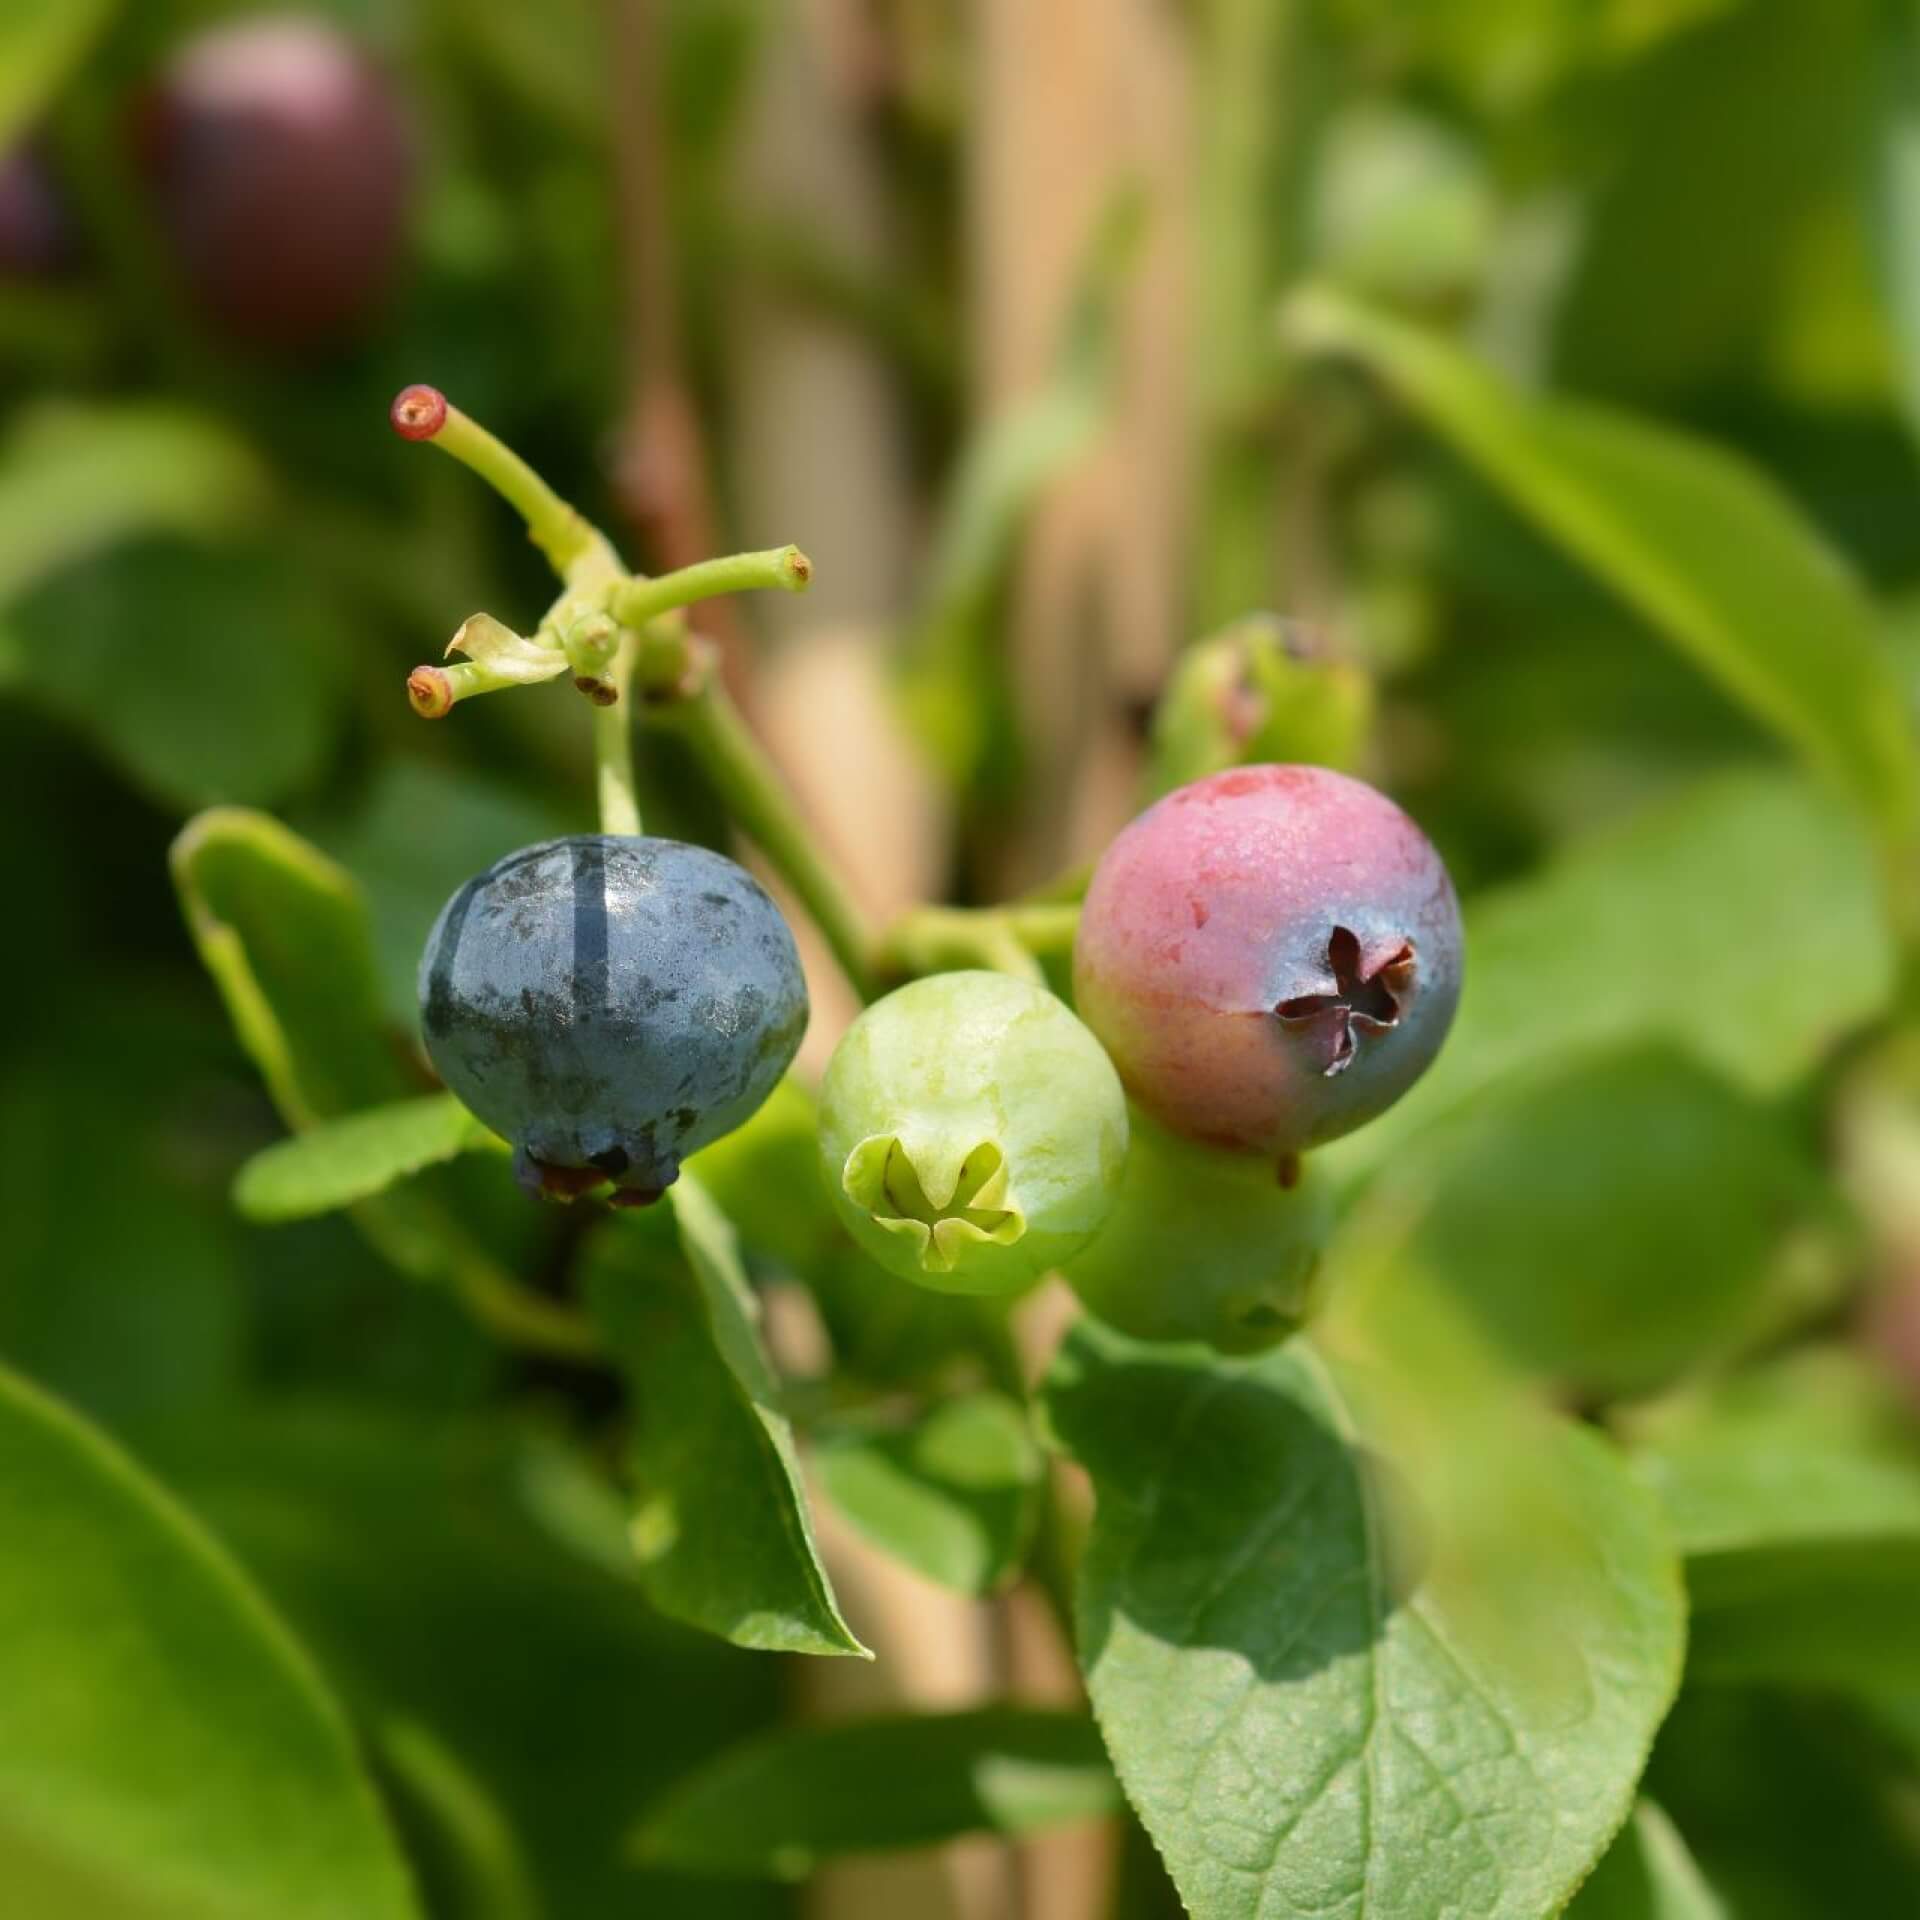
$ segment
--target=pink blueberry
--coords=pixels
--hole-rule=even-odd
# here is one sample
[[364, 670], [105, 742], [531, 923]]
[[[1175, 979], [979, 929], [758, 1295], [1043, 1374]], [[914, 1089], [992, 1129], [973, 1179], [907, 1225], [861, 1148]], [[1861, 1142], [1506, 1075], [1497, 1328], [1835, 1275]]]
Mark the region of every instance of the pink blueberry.
[[1226, 770], [1171, 793], [1124, 828], [1099, 862], [1086, 897], [1074, 958], [1077, 1010], [1108, 1050], [1133, 1098], [1176, 1134], [1230, 1151], [1284, 1156], [1340, 1136], [1374, 1117], [1405, 1092], [1437, 1054], [1458, 1003], [1462, 941], [1457, 899], [1437, 851], [1402, 810], [1367, 784], [1317, 766], [1263, 765]]

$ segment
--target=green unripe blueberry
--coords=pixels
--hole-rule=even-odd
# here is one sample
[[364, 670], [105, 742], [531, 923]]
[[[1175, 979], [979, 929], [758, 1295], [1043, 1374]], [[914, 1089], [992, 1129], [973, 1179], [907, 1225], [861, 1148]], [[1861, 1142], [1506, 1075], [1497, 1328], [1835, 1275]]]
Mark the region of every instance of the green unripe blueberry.
[[865, 1010], [837, 1047], [820, 1088], [822, 1170], [836, 1208], [860, 1244], [887, 1269], [927, 1287], [958, 1293], [999, 1294], [1020, 1289], [1086, 1245], [1113, 1206], [1126, 1153], [1128, 1116], [1118, 1077], [1098, 1042], [1058, 998], [1037, 985], [991, 972], [958, 972], [915, 981]]
[[1151, 1341], [1203, 1341], [1231, 1355], [1258, 1352], [1286, 1338], [1308, 1319], [1317, 1302], [1321, 1253], [1331, 1225], [1331, 1195], [1307, 1162], [1293, 1158], [1283, 1170], [1290, 1184], [1283, 1184], [1269, 1163], [1196, 1145], [1166, 1132], [1136, 1109], [1120, 1198], [1099, 1239], [1066, 1265], [1065, 1276], [1089, 1310], [1118, 1330]]

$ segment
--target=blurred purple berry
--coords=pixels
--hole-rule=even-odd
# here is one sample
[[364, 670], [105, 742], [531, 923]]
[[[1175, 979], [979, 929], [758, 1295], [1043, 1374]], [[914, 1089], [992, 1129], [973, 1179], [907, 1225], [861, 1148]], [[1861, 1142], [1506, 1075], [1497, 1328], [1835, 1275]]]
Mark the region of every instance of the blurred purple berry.
[[43, 279], [56, 275], [72, 263], [71, 235], [62, 199], [44, 164], [30, 148], [22, 147], [0, 160], [0, 278], [17, 281]]
[[400, 99], [390, 82], [361, 48], [325, 20], [297, 15], [274, 15], [217, 26], [191, 39], [174, 54], [142, 110], [141, 147], [162, 227], [197, 303], [225, 334], [247, 344], [291, 351], [335, 343], [359, 331], [381, 304], [397, 275], [404, 250], [414, 168], [413, 144]]
[[1458, 1002], [1462, 941], [1457, 902], [1444, 866], [1426, 837], [1398, 807], [1364, 783], [1319, 767], [1268, 765], [1231, 769], [1174, 791], [1127, 826], [1100, 860], [1086, 898], [1074, 958], [1079, 1013], [1108, 1049], [1132, 1097], [1176, 1134], [1222, 1149], [1278, 1157], [1330, 1140], [1370, 1120], [1403, 1094], [1437, 1054]]

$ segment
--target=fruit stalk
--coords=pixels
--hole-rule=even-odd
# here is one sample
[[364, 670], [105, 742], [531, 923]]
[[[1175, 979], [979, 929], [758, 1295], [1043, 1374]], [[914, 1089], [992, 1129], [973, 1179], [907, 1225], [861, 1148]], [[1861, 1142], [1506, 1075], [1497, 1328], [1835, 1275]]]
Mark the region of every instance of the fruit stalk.
[[874, 998], [873, 970], [874, 938], [864, 916], [799, 813], [796, 803], [708, 664], [692, 687], [648, 710], [657, 723], [673, 727], [685, 739], [730, 815], [758, 846], [814, 919], [841, 969], [864, 1003]]
[[790, 545], [776, 549], [735, 554], [703, 561], [660, 576], [632, 579], [615, 589], [608, 600], [608, 610], [623, 626], [638, 627], [663, 614], [708, 599], [750, 590], [804, 591], [811, 581], [812, 565], [798, 547]]

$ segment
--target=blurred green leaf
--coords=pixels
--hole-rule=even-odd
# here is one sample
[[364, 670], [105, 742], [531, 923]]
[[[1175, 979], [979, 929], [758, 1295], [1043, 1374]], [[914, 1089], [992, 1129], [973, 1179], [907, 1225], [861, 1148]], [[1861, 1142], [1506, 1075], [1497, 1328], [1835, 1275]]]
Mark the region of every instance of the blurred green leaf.
[[72, 1017], [37, 1020], [39, 1045], [0, 1077], [0, 1355], [91, 1415], [116, 1427], [134, 1416], [215, 1402], [234, 1390], [242, 1376], [248, 1334], [238, 1234], [222, 1202], [218, 1135], [209, 1122], [230, 1097], [228, 1076], [208, 1068], [219, 1032], [150, 979], [134, 974], [123, 1004], [97, 979], [72, 993]]
[[1027, 520], [1048, 485], [1091, 448], [1106, 419], [1120, 298], [1137, 251], [1144, 210], [1135, 196], [1125, 194], [1109, 206], [1093, 236], [1067, 323], [1047, 381], [1030, 397], [981, 427], [962, 454], [943, 501], [922, 601], [901, 642], [906, 706], [932, 757], [956, 786], [969, 787], [1010, 750], [1014, 727], [1004, 664], [990, 628]]
[[1537, 1920], [1570, 1897], [1626, 1813], [1647, 1748], [1679, 1675], [1683, 1604], [1653, 1504], [1589, 1432], [1481, 1398], [1472, 1471], [1450, 1488], [1407, 1452], [1375, 1452], [1346, 1377], [1299, 1339], [1250, 1363], [1127, 1341], [1083, 1321], [1068, 1338], [1048, 1384], [1047, 1411], [1058, 1437], [1092, 1475], [1098, 1504], [1079, 1579], [1080, 1660], [1117, 1771], [1191, 1911], [1218, 1920], [1352, 1908], [1383, 1920], [1426, 1920], [1447, 1902], [1491, 1920]]
[[1679, 1834], [1658, 1807], [1644, 1799], [1637, 1804], [1633, 1816], [1567, 1910], [1567, 1920], [1730, 1920], [1725, 1906], [1706, 1883]]
[[8, 1546], [0, 1571], [0, 1872], [12, 1910], [76, 1920], [199, 1920], [269, 1914], [289, 1920], [404, 1920], [418, 1909], [340, 1714], [303, 1652], [197, 1524], [101, 1435], [15, 1377], [0, 1372], [0, 1521]]
[[944, 1402], [903, 1431], [841, 1434], [821, 1441], [814, 1460], [820, 1487], [859, 1533], [936, 1584], [983, 1596], [1011, 1578], [1024, 1558], [1037, 1518], [1044, 1464], [1022, 1407], [1002, 1394], [982, 1393]]
[[0, 0], [0, 155], [10, 151], [35, 120], [44, 114], [71, 73], [77, 68], [117, 7], [117, 0]]
[[310, 785], [325, 766], [337, 734], [349, 631], [336, 620], [324, 588], [264, 542], [215, 548], [146, 540], [57, 575], [15, 604], [10, 620], [26, 660], [26, 683], [128, 772], [141, 788], [171, 807], [219, 801], [269, 801]]
[[[11, 603], [29, 586], [132, 535], [156, 533], [209, 536], [231, 531], [244, 522], [263, 502], [267, 477], [251, 451], [211, 418], [165, 403], [94, 405], [50, 402], [17, 418], [0, 445], [0, 604]], [[88, 12], [90, 0], [24, 1], [51, 19]], [[13, 74], [4, 52], [5, 23], [0, 23], [0, 74]], [[0, 82], [0, 121], [5, 121], [4, 82]]]
[[247, 1218], [268, 1225], [340, 1209], [380, 1193], [421, 1170], [499, 1142], [453, 1095], [442, 1093], [372, 1108], [321, 1125], [263, 1150], [242, 1166], [232, 1190], [235, 1207]]
[[[1705, 30], [1673, 41], [1632, 83], [1593, 105], [1605, 145], [1585, 207], [1580, 249], [1555, 315], [1555, 380], [1582, 392], [1663, 393], [1730, 382], [1749, 370], [1764, 331], [1781, 303], [1788, 260], [1804, 210], [1850, 167], [1868, 8], [1878, 0], [1745, 0]], [[1639, 0], [1620, 0], [1615, 13], [1647, 12]]]
[[1809, 1916], [1895, 1916], [1920, 1911], [1920, 1843], [1911, 1814], [1917, 1775], [1875, 1739], [1867, 1724], [1834, 1704], [1736, 1689], [1709, 1688], [1685, 1693], [1662, 1732], [1649, 1773], [1649, 1790], [1684, 1833], [1690, 1851], [1736, 1920], [1809, 1920]]
[[970, 1833], [1023, 1834], [1119, 1812], [1120, 1795], [1092, 1722], [1079, 1714], [991, 1706], [967, 1712], [893, 1716], [782, 1731], [729, 1752], [681, 1784], [644, 1817], [632, 1841], [638, 1859], [694, 1873], [804, 1880], [823, 1862], [851, 1855], [932, 1847]]
[[1580, 403], [1524, 395], [1438, 337], [1327, 289], [1315, 289], [1288, 308], [1287, 331], [1303, 347], [1357, 358], [1390, 386], [1529, 517], [1579, 558], [1678, 648], [1853, 797], [1892, 842], [1913, 833], [1916, 807], [1916, 741], [1869, 600], [1836, 555], [1765, 477], [1728, 452], [1665, 428]]
[[219, 988], [240, 1038], [290, 1125], [305, 1126], [414, 1093], [384, 1021], [365, 906], [351, 875], [270, 816], [233, 807], [201, 813], [183, 829], [172, 850], [173, 875], [196, 947]]
[[1664, 1045], [1635, 1045], [1504, 1082], [1454, 1120], [1394, 1156], [1369, 1196], [1372, 1203], [1407, 1222], [1410, 1262], [1446, 1286], [1514, 1363], [1571, 1387], [1606, 1395], [1643, 1393], [1760, 1326], [1780, 1297], [1778, 1266], [1788, 1235], [1819, 1213], [1820, 1175], [1779, 1117]]
[[1841, 807], [1787, 775], [1740, 771], [1710, 778], [1617, 829], [1576, 844], [1538, 876], [1483, 895], [1469, 907], [1464, 993], [1454, 1029], [1434, 1069], [1383, 1118], [1327, 1151], [1330, 1163], [1356, 1172], [1384, 1166], [1404, 1142], [1505, 1076], [1635, 1040], [1664, 1040], [1754, 1096], [1780, 1094], [1886, 1007], [1893, 992], [1895, 953], [1878, 905], [1869, 851]]
[[374, 1739], [388, 1794], [420, 1880], [427, 1912], [454, 1920], [540, 1920], [542, 1906], [512, 1828], [483, 1786], [438, 1737], [418, 1722], [396, 1718], [379, 1726]]
[[[605, 131], [611, 102], [607, 89], [607, 43], [604, 22], [588, 0], [552, 0], [532, 11], [513, 0], [438, 0], [438, 9], [468, 51], [484, 63], [491, 77], [525, 104], [547, 115], [569, 135], [599, 138]], [[644, 110], [623, 104], [622, 111]]]
[[629, 1532], [647, 1595], [662, 1611], [741, 1645], [765, 1650], [870, 1656], [843, 1621], [815, 1543], [791, 1433], [757, 1331], [757, 1305], [741, 1270], [731, 1228], [693, 1178], [683, 1173], [659, 1219], [627, 1220], [598, 1240], [590, 1256], [585, 1284], [589, 1305], [633, 1392], [627, 1458], [636, 1496]]
[[545, 1920], [601, 1920], [630, 1911], [653, 1920], [774, 1920], [779, 1910], [758, 1888], [687, 1888], [621, 1860], [620, 1842], [636, 1804], [764, 1724], [776, 1708], [777, 1668], [665, 1623], [647, 1608], [632, 1582], [562, 1549], [526, 1509], [521, 1474], [527, 1441], [497, 1405], [477, 1415], [437, 1416], [337, 1397], [282, 1397], [140, 1432], [141, 1452], [181, 1488], [323, 1658], [348, 1704], [376, 1736], [388, 1771], [408, 1777], [398, 1796], [405, 1833], [421, 1845], [428, 1893], [442, 1892], [454, 1846], [502, 1901], [523, 1876], [510, 1862], [517, 1853]]
[[1714, 1682], [1757, 1681], [1866, 1690], [1920, 1684], [1920, 1630], [1914, 1599], [1920, 1591], [1920, 1444], [1895, 1445], [1851, 1413], [1874, 1403], [1868, 1377], [1797, 1361], [1760, 1380], [1741, 1383], [1678, 1413], [1638, 1453], [1642, 1475], [1661, 1497], [1684, 1558], [1692, 1604], [1689, 1676]]

